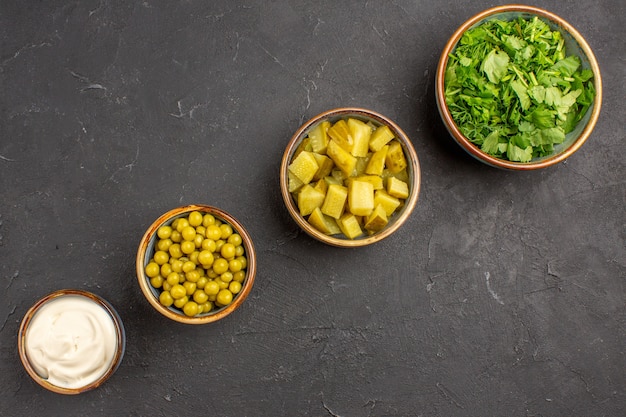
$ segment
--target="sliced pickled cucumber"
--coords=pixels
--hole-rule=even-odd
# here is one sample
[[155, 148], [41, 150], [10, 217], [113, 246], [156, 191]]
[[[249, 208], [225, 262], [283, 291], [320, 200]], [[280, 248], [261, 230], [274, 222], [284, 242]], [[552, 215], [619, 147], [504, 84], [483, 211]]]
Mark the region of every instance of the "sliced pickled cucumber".
[[380, 149], [372, 154], [371, 158], [370, 158], [365, 170], [365, 174], [376, 175], [381, 176], [385, 167], [385, 161], [389, 146], [385, 145]]
[[383, 173], [381, 176], [385, 182], [386, 182], [389, 177], [394, 177], [403, 181], [409, 183], [410, 181], [409, 175], [407, 169], [405, 169], [395, 173], [393, 173], [387, 169], [383, 169]]
[[319, 166], [313, 153], [308, 151], [302, 151], [292, 162], [288, 167], [289, 171], [293, 173], [297, 178], [305, 184], [308, 184], [314, 177], [319, 168]]
[[301, 188], [304, 184], [303, 182], [290, 171], [288, 173], [288, 189], [291, 194]]
[[334, 169], [331, 173], [331, 177], [336, 180], [339, 184], [343, 184], [349, 177], [339, 169]]
[[388, 194], [394, 197], [401, 199], [406, 199], [409, 195], [409, 191], [408, 184], [394, 177], [389, 177], [387, 181], [387, 185], [386, 190]]
[[[336, 178], [333, 174], [336, 172], [335, 171], [331, 172], [331, 175], [324, 177], [325, 182], [329, 185], [333, 184], [342, 185], [343, 183], [343, 179]], [[341, 173], [341, 175], [343, 175], [340, 170], [337, 170], [337, 172]]]
[[403, 170], [407, 167], [407, 162], [401, 144], [397, 141], [390, 142], [388, 151], [385, 160], [385, 165], [388, 170], [392, 173], [397, 173]]
[[344, 150], [349, 153], [351, 152], [354, 144], [354, 140], [350, 133], [350, 130], [346, 121], [342, 119], [333, 124], [327, 131], [328, 136], [337, 144]]
[[312, 150], [310, 142], [312, 140], [308, 137], [305, 137], [302, 141], [298, 146], [294, 152], [293, 158], [296, 158], [301, 152], [306, 151], [310, 151]]
[[385, 145], [392, 140], [395, 136], [389, 127], [384, 125], [377, 128], [372, 134], [370, 139], [369, 148], [375, 152], [381, 149]]
[[310, 131], [308, 135], [310, 139], [310, 146], [312, 151], [319, 154], [326, 154], [327, 144], [328, 146], [328, 140], [327, 131], [331, 124], [329, 121], [323, 121]]
[[351, 150], [351, 154], [356, 157], [365, 157], [369, 150], [369, 143], [372, 131], [371, 127], [365, 123], [357, 119], [349, 118], [347, 122], [350, 134], [353, 140], [353, 145]]
[[367, 216], [374, 210], [374, 191], [373, 186], [371, 183], [363, 181], [354, 180], [348, 183], [348, 207], [351, 213], [357, 216]]
[[376, 232], [381, 230], [388, 224], [388, 220], [387, 216], [386, 211], [383, 206], [379, 204], [374, 209], [372, 213], [367, 218], [364, 228], [371, 232]]
[[365, 170], [368, 164], [371, 157], [372, 153], [368, 153], [365, 157], [357, 157], [357, 162], [355, 166], [355, 168], [353, 172], [353, 175], [361, 175], [365, 174]]
[[328, 142], [327, 152], [328, 156], [332, 159], [336, 166], [347, 176], [351, 176], [354, 170], [356, 165], [357, 159], [353, 156], [347, 151], [339, 145], [338, 146], [337, 142], [333, 139]]
[[336, 219], [340, 218], [344, 211], [348, 194], [348, 189], [341, 185], [337, 185], [333, 184], [328, 186], [325, 199], [321, 207], [322, 213]]
[[375, 175], [358, 175], [360, 176], [351, 177], [346, 180], [348, 184], [353, 181], [361, 181], [368, 182], [372, 184], [374, 190], [379, 190], [384, 188], [383, 183], [383, 181], [382, 177]]
[[350, 239], [354, 239], [359, 236], [363, 234], [363, 232], [356, 216], [350, 213], [346, 213], [341, 217], [337, 223], [344, 235]]
[[328, 235], [332, 235], [341, 233], [341, 230], [337, 224], [335, 219], [323, 214], [320, 208], [316, 207], [308, 218], [308, 222], [312, 225], [318, 230]]
[[305, 184], [301, 189], [298, 194], [297, 201], [298, 199], [298, 206], [301, 216], [307, 216], [313, 212], [316, 207], [321, 207], [325, 198], [325, 194], [322, 192], [314, 188], [310, 184]]
[[397, 198], [390, 195], [384, 190], [379, 190], [375, 192], [374, 201], [375, 206], [382, 206], [385, 210], [387, 217], [391, 216], [401, 204], [401, 201]]
[[326, 194], [326, 193], [328, 189], [328, 183], [324, 180], [326, 179], [318, 179], [313, 186], [315, 189]]
[[323, 178], [330, 174], [334, 166], [334, 162], [328, 156], [316, 153], [317, 152], [312, 152], [312, 154], [316, 160], [318, 165], [318, 169], [315, 174], [312, 180], [318, 180]]

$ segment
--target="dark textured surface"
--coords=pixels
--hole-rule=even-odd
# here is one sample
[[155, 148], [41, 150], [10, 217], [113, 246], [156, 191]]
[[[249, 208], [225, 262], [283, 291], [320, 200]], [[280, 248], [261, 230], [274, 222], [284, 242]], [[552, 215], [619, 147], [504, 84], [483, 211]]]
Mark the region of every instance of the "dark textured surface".
[[[540, 5], [564, 17], [586, 37], [600, 62], [605, 89], [601, 118], [588, 143], [565, 163], [534, 173], [510, 173], [483, 166], [462, 152], [445, 131], [436, 110], [433, 87], [436, 64], [446, 40], [466, 18], [498, 2], [474, 1], [157, 1], [4, 1], [0, 2], [0, 292], [0, 416], [174, 416], [197, 415], [246, 416], [620, 416], [626, 408], [625, 375], [626, 184], [625, 143], [626, 12], [623, 0], [543, 1]], [[339, 106], [367, 107], [390, 117], [409, 134], [421, 159], [423, 184], [419, 202], [407, 224], [393, 236], [373, 246], [351, 250], [328, 247], [300, 233], [282, 205], [277, 174], [284, 146], [299, 125], [319, 112]], [[241, 220], [255, 239], [260, 264], [255, 288], [241, 309], [220, 323], [199, 327], [180, 325], [158, 315], [142, 297], [134, 273], [134, 255], [143, 232], [156, 217], [175, 206], [201, 202], [225, 209]], [[44, 294], [67, 287], [93, 291], [110, 301], [123, 317], [128, 337], [126, 354], [119, 370], [103, 387], [75, 398], [49, 393], [30, 380], [19, 362], [16, 346], [18, 325], [27, 309]]]

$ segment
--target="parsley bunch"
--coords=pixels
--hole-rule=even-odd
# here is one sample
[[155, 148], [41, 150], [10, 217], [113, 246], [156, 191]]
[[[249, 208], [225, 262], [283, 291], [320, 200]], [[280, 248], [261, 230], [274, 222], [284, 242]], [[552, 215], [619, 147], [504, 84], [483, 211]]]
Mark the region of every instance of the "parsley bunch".
[[445, 74], [445, 99], [453, 119], [463, 134], [486, 153], [499, 158], [520, 162], [528, 162], [533, 158], [552, 154], [555, 145], [563, 142], [566, 134], [575, 128], [593, 102], [595, 93], [592, 70], [581, 68], [580, 58], [574, 55], [566, 56], [563, 35], [558, 31], [552, 31], [546, 23], [537, 17], [526, 19], [520, 17], [512, 21], [490, 20], [465, 32], [454, 51], [450, 54]]

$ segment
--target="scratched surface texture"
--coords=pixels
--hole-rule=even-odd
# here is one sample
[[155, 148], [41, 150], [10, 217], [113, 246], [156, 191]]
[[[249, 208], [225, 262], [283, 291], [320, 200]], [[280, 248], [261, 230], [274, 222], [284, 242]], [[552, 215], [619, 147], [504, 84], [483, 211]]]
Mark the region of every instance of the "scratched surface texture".
[[[438, 57], [448, 37], [467, 17], [501, 1], [312, 1], [2, 0], [0, 10], [0, 416], [623, 416], [626, 408], [625, 377], [626, 182], [625, 143], [626, 12], [623, 0], [543, 1], [541, 5], [571, 22], [587, 39], [600, 61], [605, 88], [604, 104], [598, 125], [587, 144], [566, 162], [540, 172], [510, 173], [483, 166], [462, 152], [445, 131], [434, 102], [434, 78]], [[287, 141], [300, 124], [322, 111], [339, 106], [367, 107], [389, 116], [409, 134], [422, 162], [423, 185], [418, 205], [406, 225], [392, 237], [369, 247], [344, 251], [321, 244], [300, 232], [285, 210], [278, 188], [278, 168]], [[134, 259], [141, 234], [156, 217], [175, 206], [201, 202], [223, 208], [241, 220], [254, 238], [260, 264], [255, 288], [241, 309], [223, 321], [200, 327], [179, 325], [156, 314], [142, 297], [134, 272]], [[126, 354], [116, 374], [102, 387], [78, 397], [49, 393], [29, 379], [17, 357], [17, 330], [24, 313], [39, 297], [61, 288], [81, 288], [102, 295], [118, 309], [128, 333]]]

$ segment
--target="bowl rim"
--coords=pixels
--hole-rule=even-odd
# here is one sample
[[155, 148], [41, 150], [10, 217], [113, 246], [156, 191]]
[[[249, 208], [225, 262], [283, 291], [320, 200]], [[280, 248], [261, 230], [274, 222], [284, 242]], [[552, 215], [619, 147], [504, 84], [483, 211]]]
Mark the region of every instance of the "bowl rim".
[[[203, 324], [215, 322], [231, 314], [242, 304], [249, 294], [254, 284], [256, 273], [256, 254], [251, 236], [241, 222], [225, 211], [213, 206], [201, 204], [193, 204], [174, 208], [162, 214], [151, 224], [144, 234], [140, 242], [136, 258], [136, 274], [141, 291], [148, 302], [162, 315], [177, 322], [187, 324]], [[193, 211], [198, 211], [212, 214], [231, 225], [241, 235], [247, 258], [246, 277], [240, 291], [229, 305], [199, 316], [189, 317], [170, 308], [163, 306], [154, 295], [153, 290], [145, 273], [145, 260], [147, 250], [151, 240], [156, 237], [156, 232], [160, 226]]]
[[[29, 375], [36, 383], [50, 391], [61, 394], [71, 395], [75, 395], [92, 390], [100, 386], [112, 376], [120, 366], [125, 352], [126, 340], [125, 330], [120, 316], [110, 303], [103, 298], [91, 292], [78, 289], [60, 289], [43, 296], [30, 307], [25, 314], [21, 322], [18, 332], [18, 351], [19, 357], [26, 371]], [[67, 388], [58, 386], [51, 383], [39, 375], [31, 364], [25, 349], [26, 342], [25, 340], [28, 327], [33, 318], [42, 306], [55, 299], [61, 298], [67, 296], [78, 296], [86, 298], [94, 302], [104, 309], [111, 318], [116, 332], [117, 340], [116, 351], [106, 372], [92, 382], [82, 387], [76, 388]]]
[[[591, 134], [598, 120], [602, 103], [602, 78], [597, 60], [591, 48], [582, 35], [569, 23], [560, 16], [539, 7], [519, 4], [509, 4], [489, 8], [474, 15], [459, 26], [447, 42], [441, 54], [437, 68], [435, 86], [437, 107], [446, 127], [455, 140], [472, 156], [490, 166], [511, 170], [522, 171], [534, 170], [548, 167], [564, 161], [572, 155], [581, 147]], [[594, 85], [596, 93], [588, 122], [574, 142], [560, 153], [551, 155], [539, 161], [526, 163], [510, 161], [494, 157], [483, 152], [465, 137], [455, 123], [445, 103], [445, 72], [450, 54], [466, 30], [486, 19], [495, 15], [508, 12], [520, 12], [536, 15], [560, 26], [574, 38], [586, 56], [594, 76]]]
[[[290, 215], [297, 224], [310, 236], [324, 243], [337, 247], [359, 247], [369, 245], [387, 238], [401, 227], [411, 215], [418, 201], [421, 185], [421, 175], [419, 159], [411, 141], [406, 133], [393, 121], [387, 117], [375, 111], [359, 107], [337, 107], [320, 113], [310, 119], [298, 128], [289, 141], [282, 158], [280, 172], [280, 185], [282, 197]], [[305, 218], [301, 216], [288, 188], [288, 169], [292, 156], [304, 135], [313, 127], [323, 120], [328, 119], [345, 117], [352, 115], [359, 117], [374, 119], [377, 123], [388, 125], [401, 143], [408, 157], [408, 161], [413, 177], [410, 196], [405, 200], [405, 205], [392, 224], [381, 231], [372, 235], [356, 239], [339, 238], [322, 233], [311, 225]]]

